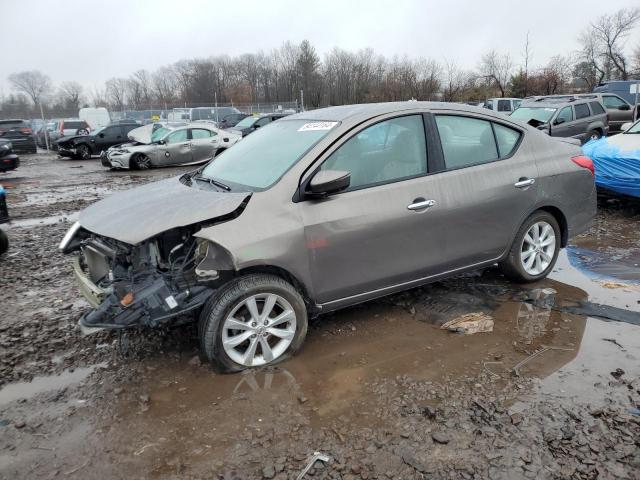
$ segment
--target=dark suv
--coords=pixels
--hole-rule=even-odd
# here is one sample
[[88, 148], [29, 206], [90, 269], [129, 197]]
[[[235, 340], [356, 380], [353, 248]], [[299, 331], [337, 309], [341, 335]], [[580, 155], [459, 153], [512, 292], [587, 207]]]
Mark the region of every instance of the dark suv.
[[128, 141], [128, 133], [134, 129], [140, 127], [140, 124], [134, 121], [128, 121], [127, 123], [121, 122], [113, 123], [94, 131], [89, 135], [80, 135], [63, 137], [55, 142], [60, 156], [81, 159], [89, 159], [93, 155], [97, 155], [111, 147], [124, 143]]
[[25, 120], [15, 119], [9, 120], [0, 120], [0, 139], [11, 141], [13, 151], [17, 152], [32, 153], [37, 153], [37, 148], [32, 129], [29, 122]]
[[554, 137], [569, 137], [577, 139], [584, 143], [592, 139], [597, 139], [608, 134], [609, 128], [608, 122], [609, 118], [602, 104], [596, 99], [591, 97], [583, 98], [572, 96], [548, 96], [544, 97], [532, 97], [525, 99], [519, 108], [510, 115], [516, 119], [524, 121]]

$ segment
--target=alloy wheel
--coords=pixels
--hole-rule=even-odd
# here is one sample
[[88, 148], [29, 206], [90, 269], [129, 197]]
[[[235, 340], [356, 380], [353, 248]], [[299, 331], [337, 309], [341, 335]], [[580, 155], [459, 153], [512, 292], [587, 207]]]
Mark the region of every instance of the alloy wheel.
[[523, 239], [521, 250], [520, 259], [523, 269], [530, 275], [537, 276], [544, 272], [549, 266], [553, 260], [555, 254], [556, 242], [556, 237], [553, 227], [548, 223], [544, 221], [540, 221], [533, 224], [528, 230]]
[[251, 367], [263, 365], [274, 361], [284, 354], [293, 341], [296, 331], [296, 314], [290, 303], [280, 295], [269, 293], [260, 293], [245, 298], [238, 303], [225, 318], [222, 329], [222, 345], [226, 354], [235, 362], [244, 366]]

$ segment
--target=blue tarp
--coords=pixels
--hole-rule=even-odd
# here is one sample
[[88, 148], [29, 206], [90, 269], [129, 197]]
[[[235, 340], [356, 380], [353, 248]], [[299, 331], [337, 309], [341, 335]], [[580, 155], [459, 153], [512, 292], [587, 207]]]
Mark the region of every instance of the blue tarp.
[[595, 168], [595, 179], [596, 185], [611, 191], [640, 198], [640, 149], [629, 151], [623, 151], [617, 146], [610, 144], [606, 137], [601, 139], [589, 141], [582, 148], [584, 154], [593, 160]]

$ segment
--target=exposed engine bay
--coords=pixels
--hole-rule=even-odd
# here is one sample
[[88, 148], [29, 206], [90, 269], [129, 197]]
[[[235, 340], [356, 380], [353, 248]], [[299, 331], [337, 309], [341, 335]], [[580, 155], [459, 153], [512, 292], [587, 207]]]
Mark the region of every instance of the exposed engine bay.
[[[84, 327], [107, 328], [124, 328], [134, 326], [159, 326], [182, 315], [190, 313], [202, 306], [219, 284], [221, 280], [219, 271], [207, 267], [207, 258], [215, 254], [216, 247], [211, 243], [193, 236], [200, 226], [179, 228], [160, 234], [135, 246], [79, 229], [66, 251], [77, 251], [76, 274], [81, 282], [94, 286], [94, 297], [92, 303], [96, 308], [82, 317], [80, 324]], [[95, 294], [96, 286], [99, 293]]]

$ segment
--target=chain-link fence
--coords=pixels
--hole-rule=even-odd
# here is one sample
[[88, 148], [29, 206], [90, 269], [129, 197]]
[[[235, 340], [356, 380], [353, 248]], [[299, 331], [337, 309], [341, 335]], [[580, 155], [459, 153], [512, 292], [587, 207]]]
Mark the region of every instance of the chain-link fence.
[[[116, 108], [108, 108], [112, 121], [127, 119], [141, 121], [160, 120], [179, 121], [210, 120], [220, 120], [225, 116], [231, 113], [238, 112], [249, 114], [253, 114], [277, 112], [299, 112], [300, 108], [297, 101], [289, 101], [287, 102], [277, 102], [238, 104], [175, 104], [123, 105]], [[22, 104], [10, 105], [5, 104], [0, 111], [0, 119], [42, 119], [40, 108]], [[70, 118], [79, 118], [79, 109], [51, 108], [43, 105], [43, 113], [45, 120], [52, 120]]]

